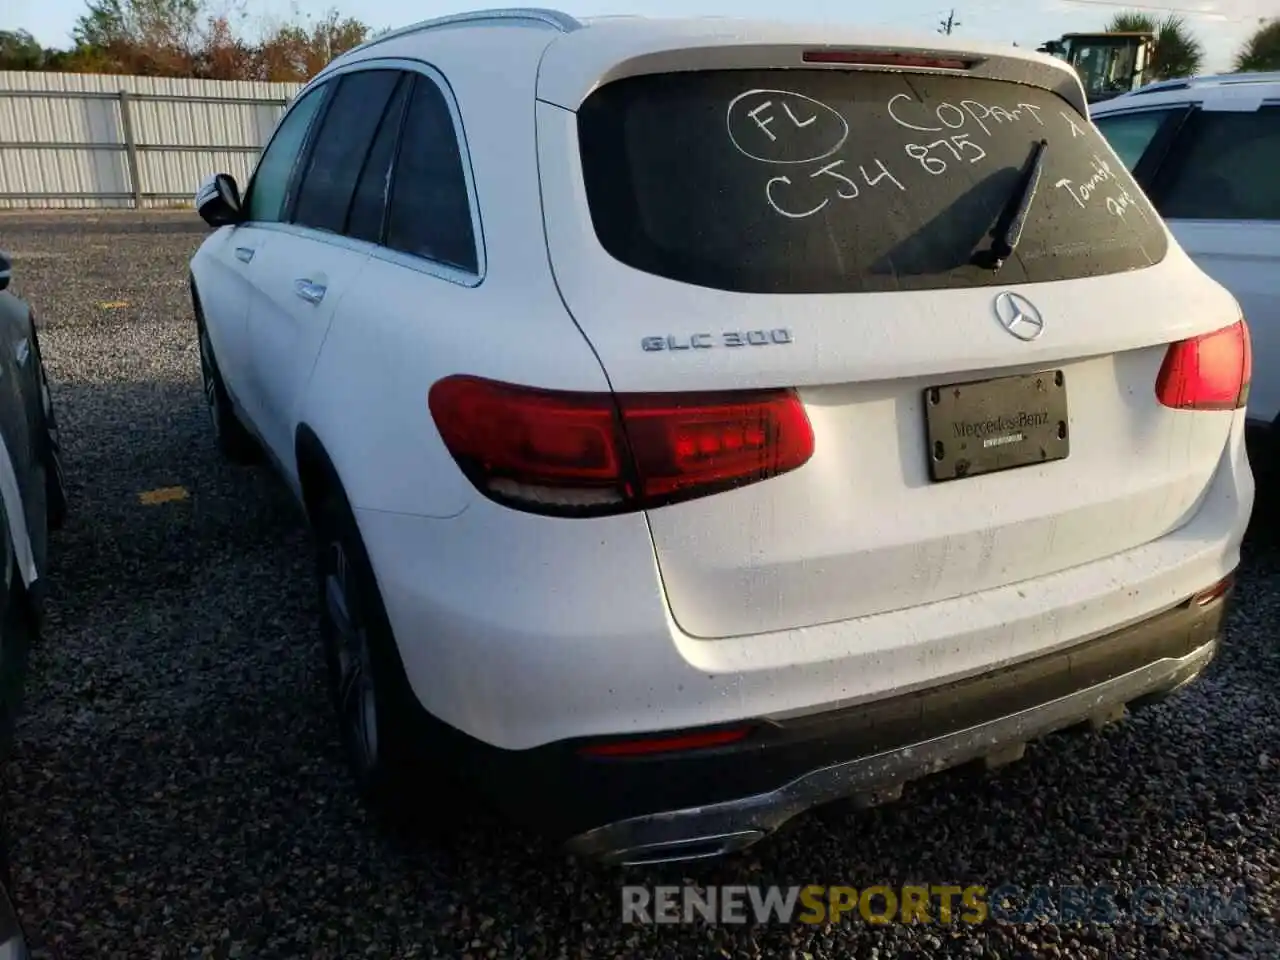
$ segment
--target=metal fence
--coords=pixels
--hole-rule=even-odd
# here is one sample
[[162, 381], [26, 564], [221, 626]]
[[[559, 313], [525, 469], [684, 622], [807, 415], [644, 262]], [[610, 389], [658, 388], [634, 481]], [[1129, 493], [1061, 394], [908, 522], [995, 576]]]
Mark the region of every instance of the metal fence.
[[159, 207], [189, 203], [200, 180], [212, 172], [229, 172], [243, 184], [282, 110], [299, 85], [0, 71], [0, 208], [65, 207]]

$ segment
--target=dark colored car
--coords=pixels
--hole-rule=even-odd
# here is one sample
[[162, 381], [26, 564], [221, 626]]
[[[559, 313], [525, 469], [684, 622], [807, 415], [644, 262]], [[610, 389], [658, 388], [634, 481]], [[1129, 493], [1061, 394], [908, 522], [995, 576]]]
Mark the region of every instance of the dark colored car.
[[[15, 720], [24, 688], [28, 652], [40, 631], [50, 530], [58, 529], [65, 519], [67, 504], [57, 427], [33, 309], [27, 302], [8, 291], [12, 269], [10, 258], [0, 252], [0, 531], [0, 563], [5, 574], [0, 599], [0, 760], [7, 759], [11, 748]], [[8, 852], [0, 843], [0, 960], [17, 960], [28, 956], [25, 936], [11, 897]]]

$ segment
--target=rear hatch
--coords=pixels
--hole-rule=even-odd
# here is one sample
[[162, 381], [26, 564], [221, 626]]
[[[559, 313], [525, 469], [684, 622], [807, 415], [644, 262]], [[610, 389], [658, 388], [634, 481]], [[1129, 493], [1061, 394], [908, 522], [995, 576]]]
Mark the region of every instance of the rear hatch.
[[[801, 468], [748, 486], [648, 511], [656, 554], [673, 617], [693, 637], [714, 638], [803, 627], [967, 595], [1114, 555], [1174, 531], [1194, 513], [1219, 461], [1234, 412], [1175, 410], [1157, 401], [1156, 383], [1171, 342], [1229, 326], [1239, 318], [1232, 299], [1191, 265], [1115, 155], [1081, 113], [1078, 85], [1041, 63], [956, 58], [918, 70], [868, 69], [814, 60], [867, 59], [867, 52], [798, 45], [770, 48], [767, 61], [701, 70], [698, 62], [725, 62], [723, 54], [674, 51], [614, 70], [575, 104], [555, 84], [554, 44], [538, 117], [546, 228], [552, 266], [567, 307], [599, 357], [616, 393], [795, 387], [812, 424], [815, 452]], [[997, 271], [983, 255], [1043, 140], [1041, 172], [1016, 250]]]

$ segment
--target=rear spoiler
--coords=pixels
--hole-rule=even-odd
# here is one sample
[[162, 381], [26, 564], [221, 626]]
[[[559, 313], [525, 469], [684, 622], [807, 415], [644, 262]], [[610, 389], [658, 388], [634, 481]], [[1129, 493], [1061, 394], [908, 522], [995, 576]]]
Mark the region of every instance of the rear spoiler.
[[745, 29], [729, 33], [676, 29], [684, 24], [676, 22], [668, 29], [636, 30], [634, 20], [628, 29], [606, 22], [592, 22], [588, 27], [556, 38], [545, 51], [539, 73], [537, 99], [574, 112], [597, 87], [621, 78], [643, 74], [711, 70], [766, 69], [822, 69], [896, 71], [969, 76], [1027, 84], [1052, 91], [1071, 103], [1082, 116], [1088, 117], [1088, 103], [1077, 73], [1064, 61], [1042, 54], [1014, 52], [1009, 48], [995, 45], [958, 46], [947, 43], [926, 46], [896, 38], [890, 42], [869, 42], [865, 31], [856, 31], [860, 42], [839, 43], [828, 28], [820, 40], [809, 32], [769, 25], [757, 32]]

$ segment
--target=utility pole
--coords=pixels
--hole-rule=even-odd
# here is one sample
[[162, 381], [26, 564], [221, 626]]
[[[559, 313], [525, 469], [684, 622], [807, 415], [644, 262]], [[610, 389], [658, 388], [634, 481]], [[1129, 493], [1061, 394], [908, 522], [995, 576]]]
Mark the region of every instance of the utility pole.
[[946, 20], [940, 22], [940, 28], [939, 32], [948, 36], [952, 34], [954, 28], [960, 26], [962, 22], [955, 20], [955, 10], [952, 8]]

